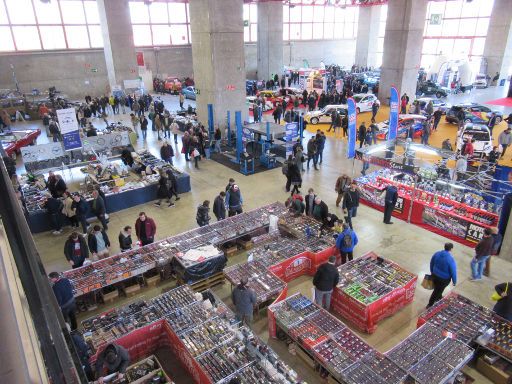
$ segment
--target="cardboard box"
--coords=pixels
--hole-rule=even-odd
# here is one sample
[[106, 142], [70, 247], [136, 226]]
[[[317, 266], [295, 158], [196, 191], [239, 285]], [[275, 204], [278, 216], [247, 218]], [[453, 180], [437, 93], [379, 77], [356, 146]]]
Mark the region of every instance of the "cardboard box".
[[484, 360], [483, 356], [479, 356], [477, 363], [477, 370], [494, 383], [497, 384], [512, 384], [512, 365], [500, 358], [492, 365]]
[[125, 288], [124, 290], [127, 297], [131, 297], [135, 295], [141, 290], [141, 286], [138, 284], [136, 284]]
[[235, 245], [228, 248], [224, 248], [224, 252], [226, 256], [227, 257], [228, 257], [232, 256], [238, 252], [238, 247], [239, 246]]
[[161, 279], [159, 274], [148, 278], [145, 278], [147, 286], [150, 287], [155, 287], [157, 284]]
[[115, 301], [119, 296], [119, 292], [116, 288], [114, 291], [107, 293], [102, 293], [102, 296], [104, 303], [111, 303]]

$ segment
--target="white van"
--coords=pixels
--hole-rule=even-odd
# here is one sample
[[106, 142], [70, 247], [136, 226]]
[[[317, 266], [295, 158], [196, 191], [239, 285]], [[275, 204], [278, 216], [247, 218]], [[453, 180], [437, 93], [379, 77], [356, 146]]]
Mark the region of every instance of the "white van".
[[475, 138], [475, 142], [473, 144], [474, 148], [474, 152], [475, 158], [484, 155], [482, 154], [488, 155], [492, 148], [493, 147], [491, 134], [489, 128], [483, 125], [469, 123], [464, 126], [458, 133], [457, 138], [457, 152], [461, 151], [464, 141], [464, 139], [468, 139], [468, 142]]

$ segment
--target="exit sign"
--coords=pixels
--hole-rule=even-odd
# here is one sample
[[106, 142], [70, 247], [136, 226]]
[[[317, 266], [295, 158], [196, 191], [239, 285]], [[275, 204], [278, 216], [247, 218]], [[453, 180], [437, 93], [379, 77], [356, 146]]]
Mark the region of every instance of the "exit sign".
[[91, 68], [91, 72], [95, 73], [99, 71], [98, 70], [97, 68]]

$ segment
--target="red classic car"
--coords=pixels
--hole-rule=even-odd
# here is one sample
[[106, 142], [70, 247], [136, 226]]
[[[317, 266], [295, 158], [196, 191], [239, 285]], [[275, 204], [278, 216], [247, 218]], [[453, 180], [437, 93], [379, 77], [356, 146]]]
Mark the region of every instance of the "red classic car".
[[8, 156], [15, 158], [17, 154], [21, 148], [30, 145], [35, 145], [37, 138], [41, 133], [40, 129], [35, 130], [23, 130], [11, 131], [0, 133], [0, 140], [3, 148]]

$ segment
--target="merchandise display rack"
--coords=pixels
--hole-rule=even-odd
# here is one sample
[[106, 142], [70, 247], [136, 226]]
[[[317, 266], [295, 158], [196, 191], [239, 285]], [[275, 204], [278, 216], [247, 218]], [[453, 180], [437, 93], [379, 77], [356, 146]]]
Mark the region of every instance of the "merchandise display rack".
[[[239, 322], [232, 311], [217, 297], [210, 291], [195, 293], [189, 286], [183, 285], [148, 301], [141, 300], [113, 311], [118, 314], [129, 312], [137, 304], [149, 308], [159, 317], [139, 328], [134, 323], [130, 328], [131, 332], [106, 340], [102, 336], [106, 326], [99, 319], [110, 316], [112, 310], [83, 322], [84, 328], [87, 326], [86, 340], [89, 346], [94, 346], [95, 355], [91, 358], [91, 362], [95, 361], [98, 355], [108, 343], [114, 342], [126, 348], [134, 361], [145, 358], [159, 348], [170, 348], [194, 381], [201, 384], [226, 383], [237, 374], [244, 380], [250, 377], [266, 383], [295, 384], [302, 383], [296, 373], [280, 360], [278, 355], [258, 338], [251, 330]], [[197, 313], [199, 305], [207, 316], [191, 316], [188, 314]], [[132, 317], [128, 317], [122, 321], [128, 322]], [[188, 327], [184, 328], [183, 323], [188, 323]]]
[[[388, 185], [396, 186], [398, 191], [398, 198], [392, 216], [428, 229], [448, 238], [469, 246], [473, 246], [482, 238], [484, 229], [496, 226], [499, 220], [499, 214], [501, 207], [501, 202], [499, 198], [494, 198], [495, 203], [487, 201], [482, 193], [463, 185], [453, 184], [442, 180], [434, 181], [428, 180], [415, 182], [414, 177], [400, 172], [388, 169], [382, 169], [356, 179], [361, 192], [361, 200], [364, 204], [381, 211], [384, 211], [384, 199], [382, 193]], [[436, 191], [441, 187], [443, 191]]]

